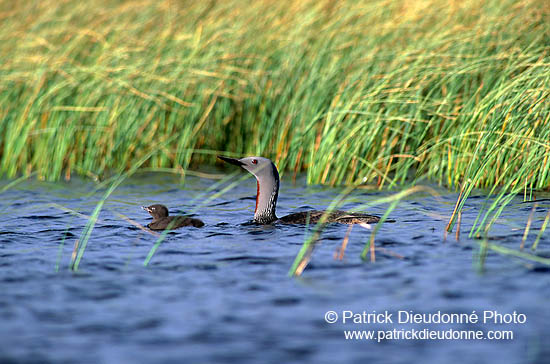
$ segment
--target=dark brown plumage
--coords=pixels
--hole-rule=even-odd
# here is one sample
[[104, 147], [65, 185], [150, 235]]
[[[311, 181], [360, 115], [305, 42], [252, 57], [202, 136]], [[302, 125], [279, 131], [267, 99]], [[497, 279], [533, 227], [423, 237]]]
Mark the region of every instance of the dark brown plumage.
[[[372, 223], [376, 223], [381, 219], [377, 216], [360, 213], [351, 213], [344, 211], [336, 210], [328, 213], [325, 222], [330, 223], [359, 224], [364, 223], [368, 224]], [[312, 224], [316, 224], [326, 212], [324, 211], [313, 210], [309, 211], [301, 212], [290, 214], [280, 218], [276, 221], [287, 224], [304, 224], [308, 223]]]
[[199, 219], [182, 216], [169, 216], [168, 209], [163, 205], [159, 204], [155, 204], [147, 207], [143, 206], [141, 208], [150, 213], [154, 220], [146, 226], [152, 230], [171, 230], [176, 229], [187, 226], [191, 226], [199, 228], [205, 224]]

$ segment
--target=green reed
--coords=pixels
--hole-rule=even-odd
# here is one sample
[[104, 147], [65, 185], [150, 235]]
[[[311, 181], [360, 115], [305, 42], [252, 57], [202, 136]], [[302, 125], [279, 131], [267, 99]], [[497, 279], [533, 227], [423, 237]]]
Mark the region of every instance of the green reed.
[[69, 178], [74, 173], [100, 178], [110, 171], [129, 168], [152, 150], [160, 150], [143, 167], [187, 169], [191, 164], [214, 163], [214, 155], [195, 152], [203, 150], [226, 150], [241, 154], [259, 154], [272, 158], [286, 172], [307, 171], [308, 183], [353, 184], [357, 179], [385, 187], [419, 176], [453, 187], [470, 178], [475, 187], [499, 185], [525, 186], [528, 190], [548, 188], [550, 179], [550, 103], [550, 41], [549, 11], [544, 0], [471, 2], [432, 0], [411, 3], [403, 0], [356, 2], [307, 1], [203, 2], [114, 2], [105, 0], [98, 2], [0, 2], [0, 172], [8, 178], [35, 172], [43, 179]]

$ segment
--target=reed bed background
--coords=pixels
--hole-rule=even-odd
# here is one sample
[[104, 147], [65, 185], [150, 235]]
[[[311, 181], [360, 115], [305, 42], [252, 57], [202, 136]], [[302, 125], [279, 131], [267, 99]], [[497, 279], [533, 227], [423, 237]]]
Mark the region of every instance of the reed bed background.
[[408, 181], [428, 180], [468, 192], [468, 188], [501, 186], [508, 192], [541, 190], [550, 188], [550, 6], [547, 0], [418, 0], [332, 1], [328, 0], [182, 1], [0, 1], [0, 174], [9, 178], [36, 173], [39, 178], [53, 180], [77, 174], [101, 179], [112, 170], [129, 171], [139, 162], [141, 167], [186, 169], [214, 163], [217, 151], [229, 151], [237, 155], [260, 155], [273, 158], [282, 173], [307, 172], [308, 183], [341, 184], [376, 183], [381, 189]]

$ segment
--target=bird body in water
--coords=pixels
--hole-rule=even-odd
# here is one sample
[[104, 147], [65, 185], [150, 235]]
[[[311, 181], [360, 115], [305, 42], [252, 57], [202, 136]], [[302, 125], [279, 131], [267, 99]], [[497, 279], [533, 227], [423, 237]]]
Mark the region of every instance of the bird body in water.
[[186, 226], [201, 227], [205, 225], [201, 220], [184, 216], [169, 216], [168, 209], [163, 205], [159, 204], [155, 204], [147, 207], [143, 206], [142, 205], [142, 209], [148, 212], [153, 217], [153, 221], [146, 226], [152, 230], [164, 230], [168, 229], [171, 230]]
[[316, 223], [326, 214], [325, 223], [364, 224], [376, 223], [381, 219], [377, 216], [360, 213], [353, 213], [337, 210], [329, 212], [316, 210], [294, 213], [278, 219], [275, 213], [280, 181], [278, 171], [273, 162], [269, 159], [261, 157], [248, 157], [240, 159], [236, 159], [222, 156], [218, 156], [218, 158], [228, 163], [239, 166], [246, 170], [256, 177], [257, 181], [257, 187], [256, 206], [253, 223], [262, 224], [270, 224], [274, 222], [278, 222], [288, 224], [297, 224]]

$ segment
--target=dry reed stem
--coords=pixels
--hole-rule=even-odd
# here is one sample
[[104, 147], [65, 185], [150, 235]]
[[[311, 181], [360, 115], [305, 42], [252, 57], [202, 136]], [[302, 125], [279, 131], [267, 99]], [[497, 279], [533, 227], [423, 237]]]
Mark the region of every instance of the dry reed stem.
[[532, 222], [536, 208], [538, 204], [536, 202], [533, 206], [529, 216], [528, 219], [524, 232], [520, 246], [520, 250], [523, 250], [524, 248], [525, 242], [527, 238]]
[[334, 260], [343, 260], [344, 254], [349, 240], [349, 236], [351, 231], [353, 227], [353, 224], [350, 224], [346, 232], [346, 234], [342, 242], [341, 248], [337, 248], [334, 254]]
[[403, 255], [396, 253], [388, 249], [380, 247], [377, 247], [376, 250], [378, 250], [389, 255], [402, 260], [405, 258]]
[[151, 234], [155, 236], [159, 236], [160, 234], [146, 227], [131, 219], [124, 215], [117, 212], [114, 212], [115, 214], [126, 221], [135, 226], [141, 230]]
[[310, 246], [308, 250], [306, 253], [303, 258], [298, 265], [296, 269], [295, 274], [296, 276], [300, 276], [303, 272], [307, 266], [311, 259], [313, 248], [311, 247]]

